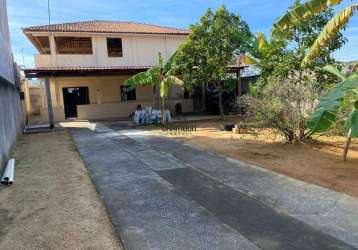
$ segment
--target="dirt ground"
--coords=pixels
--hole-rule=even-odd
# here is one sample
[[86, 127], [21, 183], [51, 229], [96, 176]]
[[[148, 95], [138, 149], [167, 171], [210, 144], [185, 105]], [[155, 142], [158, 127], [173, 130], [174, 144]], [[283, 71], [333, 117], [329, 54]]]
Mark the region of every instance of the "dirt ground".
[[175, 134], [165, 133], [158, 131], [157, 132], [174, 138], [199, 148], [225, 155], [234, 158], [245, 161], [258, 166], [301, 180], [328, 188], [354, 196], [358, 197], [358, 140], [354, 138], [349, 151], [349, 158], [348, 162], [343, 162], [342, 157], [342, 153], [345, 141], [345, 137], [319, 137], [317, 142], [313, 144], [309, 144], [291, 145], [283, 143], [283, 138], [278, 135], [272, 130], [265, 130], [251, 129], [248, 134], [237, 134], [220, 130], [222, 121], [196, 122], [197, 128], [197, 132]]
[[0, 186], [0, 216], [1, 220], [0, 235], [0, 249], [122, 249], [102, 203], [89, 177], [86, 169], [75, 148], [67, 131], [26, 135], [21, 136], [15, 150], [14, 155], [16, 159], [15, 176], [15, 183], [10, 187]]

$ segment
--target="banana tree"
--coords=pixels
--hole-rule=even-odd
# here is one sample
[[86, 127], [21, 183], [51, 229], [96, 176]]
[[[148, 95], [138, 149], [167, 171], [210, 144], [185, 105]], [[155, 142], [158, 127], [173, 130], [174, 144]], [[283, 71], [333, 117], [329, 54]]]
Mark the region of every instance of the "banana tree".
[[[355, 13], [358, 9], [358, 4], [357, 2], [350, 5], [337, 13], [325, 26], [315, 41], [302, 61], [302, 65], [306, 65], [313, 60], [318, 56], [322, 47], [326, 46], [329, 42], [339, 31], [342, 28], [348, 23], [350, 19]], [[284, 15], [274, 24], [273, 33], [274, 35], [277, 30], [284, 30], [298, 23], [304, 19], [308, 17], [321, 12], [334, 5], [340, 4], [343, 0], [311, 0], [304, 3], [295, 8]]]
[[341, 81], [338, 85], [321, 98], [319, 103], [309, 120], [307, 124], [311, 134], [318, 133], [322, 133], [328, 131], [337, 121], [338, 114], [343, 101], [349, 96], [353, 98], [353, 107], [351, 112], [347, 118], [345, 124], [345, 128], [347, 132], [347, 142], [344, 149], [343, 158], [346, 162], [349, 147], [352, 137], [358, 137], [358, 71], [347, 76], [340, 72], [338, 69], [331, 65], [327, 65], [323, 69], [338, 77]]
[[174, 75], [174, 67], [172, 62], [175, 54], [164, 64], [164, 62], [161, 53], [158, 53], [158, 65], [151, 68], [144, 72], [139, 73], [131, 77], [123, 83], [127, 85], [132, 89], [133, 89], [139, 86], [153, 86], [155, 89], [154, 99], [153, 103], [155, 108], [159, 108], [160, 105], [161, 112], [162, 124], [166, 122], [164, 114], [164, 111], [166, 107], [166, 102], [169, 94], [169, 90], [171, 85], [176, 85], [183, 86], [183, 81]]

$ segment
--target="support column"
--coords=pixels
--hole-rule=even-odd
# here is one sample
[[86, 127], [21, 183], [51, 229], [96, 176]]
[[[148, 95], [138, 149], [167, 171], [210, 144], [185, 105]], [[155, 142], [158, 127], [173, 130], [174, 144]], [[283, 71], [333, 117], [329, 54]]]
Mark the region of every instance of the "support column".
[[236, 71], [237, 83], [238, 81], [237, 86], [238, 86], [237, 90], [237, 94], [236, 92], [237, 96], [239, 96], [239, 98], [242, 94], [242, 90], [241, 77], [241, 69], [239, 69]]
[[50, 129], [53, 129], [54, 127], [53, 111], [52, 104], [51, 92], [50, 87], [50, 83], [49, 78], [45, 78], [45, 87], [47, 99], [48, 115], [49, 119]]

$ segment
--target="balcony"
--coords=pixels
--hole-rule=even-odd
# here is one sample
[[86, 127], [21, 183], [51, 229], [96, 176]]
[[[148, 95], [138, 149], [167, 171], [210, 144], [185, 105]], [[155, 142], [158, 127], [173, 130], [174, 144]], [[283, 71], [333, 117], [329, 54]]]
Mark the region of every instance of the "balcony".
[[76, 67], [99, 66], [95, 56], [93, 55], [63, 55], [59, 54], [53, 55], [49, 55], [37, 54], [39, 55], [35, 55], [35, 66], [38, 67]]

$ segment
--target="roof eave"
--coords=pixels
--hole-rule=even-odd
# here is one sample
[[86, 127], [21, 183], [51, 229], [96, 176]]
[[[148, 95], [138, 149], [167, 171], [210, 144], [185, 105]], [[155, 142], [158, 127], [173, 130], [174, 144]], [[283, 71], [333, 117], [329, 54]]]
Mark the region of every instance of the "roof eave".
[[187, 36], [191, 34], [189, 33], [191, 32], [185, 33], [177, 32], [179, 33], [171, 32], [109, 32], [105, 31], [101, 32], [97, 31], [73, 31], [53, 30], [35, 30], [25, 29], [27, 28], [23, 29], [23, 33], [26, 35], [36, 33], [76, 33], [95, 34], [115, 34], [134, 35], [164, 35], [183, 36]]

